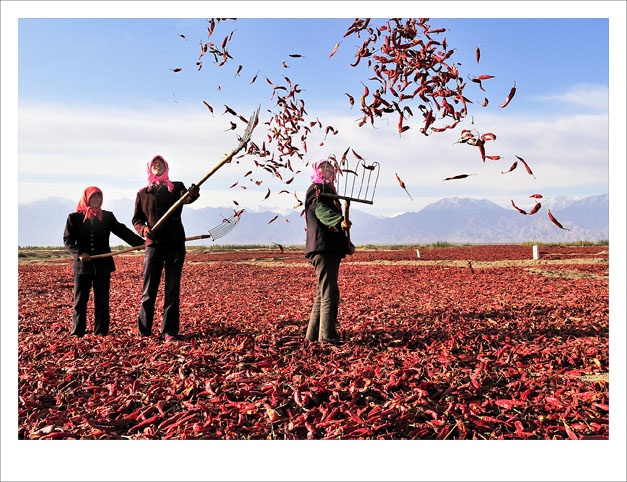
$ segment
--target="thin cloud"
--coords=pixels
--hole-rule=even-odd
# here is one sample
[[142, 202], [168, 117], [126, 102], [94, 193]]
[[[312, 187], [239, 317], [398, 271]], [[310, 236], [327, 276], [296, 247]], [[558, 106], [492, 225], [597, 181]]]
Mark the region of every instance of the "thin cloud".
[[[309, 183], [311, 161], [334, 154], [338, 159], [349, 146], [369, 162], [379, 161], [381, 169], [374, 206], [366, 208], [373, 214], [387, 214], [419, 210], [425, 203], [417, 200], [447, 197], [469, 197], [500, 198], [540, 190], [549, 196], [552, 190], [571, 191], [574, 196], [583, 191], [608, 192], [608, 119], [606, 115], [554, 116], [549, 120], [532, 117], [511, 119], [493, 114], [475, 115], [473, 129], [494, 132], [498, 138], [485, 144], [487, 153], [502, 156], [502, 160], [482, 162], [477, 147], [457, 143], [459, 130], [423, 136], [419, 131], [419, 120], [413, 120], [410, 130], [399, 136], [395, 125], [358, 126], [353, 118], [324, 111], [319, 117], [339, 130], [338, 136], [328, 136], [323, 146], [313, 133], [304, 161], [292, 160], [293, 170], [302, 170], [289, 186], [253, 165], [249, 156], [222, 167], [203, 187], [204, 193], [196, 207], [230, 205], [235, 198], [243, 207], [289, 210], [295, 205], [294, 196], [277, 193], [283, 189], [298, 193], [301, 200]], [[142, 112], [109, 108], [73, 109], [64, 105], [20, 105], [19, 130], [19, 203], [66, 193], [75, 184], [74, 192], [81, 193], [84, 186], [98, 184], [110, 199], [133, 198], [146, 181], [146, 163], [157, 153], [169, 160], [172, 178], [189, 184], [195, 182], [213, 167], [237, 143], [234, 131], [225, 131], [229, 119], [211, 116], [203, 107], [165, 107]], [[516, 159], [515, 155], [526, 158], [537, 178], [527, 175], [522, 166], [507, 175], [502, 175]], [[412, 202], [400, 189], [394, 173], [399, 174], [416, 201]], [[260, 145], [266, 138], [262, 119], [252, 139]], [[464, 173], [477, 175], [461, 180], [443, 182], [444, 178]], [[259, 187], [249, 180], [254, 176], [264, 182]], [[244, 179], [244, 174], [251, 168], [255, 174]], [[268, 187], [274, 195], [264, 200]], [[228, 189], [237, 180], [240, 185]], [[348, 160], [355, 162], [351, 152]]]
[[563, 93], [553, 94], [542, 96], [534, 96], [529, 98], [540, 101], [552, 101], [561, 103], [595, 112], [608, 113], [609, 91], [608, 86], [600, 85], [589, 85], [581, 84], [573, 86]]

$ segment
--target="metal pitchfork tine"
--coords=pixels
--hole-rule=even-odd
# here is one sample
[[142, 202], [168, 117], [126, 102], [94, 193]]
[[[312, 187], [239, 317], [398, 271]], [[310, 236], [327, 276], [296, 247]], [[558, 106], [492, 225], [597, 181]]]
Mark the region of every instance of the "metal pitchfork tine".
[[[349, 216], [350, 202], [353, 201], [372, 205], [380, 170], [380, 165], [377, 161], [367, 166], [363, 159], [359, 159], [354, 170], [350, 170], [347, 162], [345, 169], [341, 168], [336, 169], [336, 186], [340, 185], [339, 175], [345, 175], [343, 194], [329, 193], [320, 193], [321, 196], [329, 197], [335, 199], [341, 199], [345, 201], [344, 214], [345, 221], [349, 224]], [[349, 246], [350, 246], [350, 227], [345, 230]], [[356, 184], [359, 177], [359, 181], [357, 193], [355, 193]], [[349, 176], [352, 176], [352, 182], [349, 183]], [[371, 189], [371, 183], [374, 179], [374, 184]]]
[[[227, 163], [247, 144], [251, 137], [252, 133], [258, 122], [260, 109], [261, 105], [259, 105], [256, 110], [251, 116], [245, 131], [242, 137], [239, 137], [239, 143], [237, 147], [227, 155], [202, 178], [195, 185], [199, 187], [222, 166]], [[170, 208], [157, 222], [151, 229], [151, 233], [160, 228], [165, 221], [184, 201], [189, 194], [189, 190], [173, 205]]]

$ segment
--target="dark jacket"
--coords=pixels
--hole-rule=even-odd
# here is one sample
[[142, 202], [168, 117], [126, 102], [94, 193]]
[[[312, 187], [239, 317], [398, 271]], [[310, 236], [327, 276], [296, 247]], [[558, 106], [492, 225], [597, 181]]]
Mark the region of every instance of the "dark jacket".
[[[341, 207], [338, 201], [332, 199], [327, 197], [318, 196], [319, 192], [323, 192], [324, 185], [314, 183], [307, 189], [305, 204], [306, 224], [306, 235], [305, 256], [309, 258], [316, 253], [321, 252], [330, 252], [337, 253], [341, 258], [345, 257], [348, 251], [348, 242], [344, 232], [340, 225], [343, 218]], [[321, 204], [325, 207], [327, 212], [331, 211], [337, 214], [337, 222], [334, 226], [337, 231], [336, 233], [328, 226], [323, 223], [316, 214], [316, 208]]]
[[[174, 181], [171, 193], [166, 186], [161, 185], [148, 188], [142, 188], [137, 194], [134, 214], [132, 221], [134, 227], [138, 233], [143, 234], [143, 227], [147, 225], [152, 228], [158, 221], [187, 191], [186, 187], [182, 182]], [[182, 205], [175, 210], [153, 235], [151, 240], [147, 240], [147, 244], [157, 243], [167, 241], [174, 241], [185, 242], [185, 233], [181, 219]], [[183, 204], [188, 204], [193, 202], [198, 199], [199, 195], [194, 196], [188, 195]]]
[[92, 255], [110, 253], [109, 238], [111, 232], [132, 246], [139, 246], [144, 244], [144, 240], [116, 219], [113, 213], [102, 209], [103, 218], [101, 220], [93, 216], [84, 222], [84, 213], [78, 212], [69, 214], [67, 219], [63, 237], [65, 248], [74, 256], [73, 269], [74, 273], [78, 274], [101, 273], [115, 271], [115, 265], [112, 257], [97, 259], [83, 263], [78, 258], [81, 253]]

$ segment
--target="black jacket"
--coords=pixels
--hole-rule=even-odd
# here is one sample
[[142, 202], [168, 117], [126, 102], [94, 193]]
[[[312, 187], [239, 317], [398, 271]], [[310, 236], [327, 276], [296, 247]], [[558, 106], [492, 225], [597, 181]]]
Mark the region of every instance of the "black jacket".
[[92, 255], [110, 253], [109, 238], [111, 232], [130, 245], [135, 246], [144, 245], [144, 240], [116, 219], [113, 213], [102, 209], [103, 219], [101, 220], [93, 216], [84, 222], [84, 213], [78, 212], [69, 214], [67, 219], [63, 238], [65, 247], [74, 257], [73, 267], [74, 273], [79, 274], [99, 273], [115, 271], [115, 265], [112, 257], [97, 259], [83, 263], [78, 258], [81, 253]]
[[345, 234], [343, 230], [339, 229], [335, 232], [321, 222], [317, 217], [315, 213], [316, 207], [319, 203], [323, 203], [335, 212], [341, 214], [342, 212], [339, 202], [328, 197], [318, 196], [318, 192], [323, 192], [323, 185], [314, 183], [307, 189], [305, 204], [306, 224], [306, 235], [305, 256], [309, 258], [316, 253], [321, 252], [330, 252], [337, 253], [341, 258], [345, 257], [348, 252], [348, 242]]
[[[156, 187], [146, 188], [142, 188], [137, 194], [136, 198], [134, 215], [132, 219], [133, 226], [138, 233], [142, 234], [144, 225], [152, 228], [157, 222], [169, 209], [173, 205], [188, 191], [182, 182], [174, 181], [171, 193], [166, 186], [160, 185]], [[151, 241], [147, 239], [147, 244], [158, 243], [164, 241], [174, 241], [185, 242], [185, 231], [181, 220], [181, 216], [183, 205], [178, 207], [158, 229], [154, 234]], [[199, 196], [194, 196], [188, 195], [183, 204], [188, 204], [194, 202]]]

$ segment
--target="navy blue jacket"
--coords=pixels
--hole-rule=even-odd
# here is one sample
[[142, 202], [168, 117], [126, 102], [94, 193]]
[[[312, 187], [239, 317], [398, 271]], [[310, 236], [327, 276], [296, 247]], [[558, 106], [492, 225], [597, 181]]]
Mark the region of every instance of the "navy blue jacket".
[[63, 237], [65, 247], [73, 255], [73, 271], [77, 274], [87, 274], [111, 272], [115, 271], [115, 265], [112, 257], [96, 259], [84, 263], [78, 258], [81, 253], [92, 255], [110, 253], [109, 238], [111, 232], [133, 247], [145, 244], [143, 239], [117, 220], [111, 211], [102, 210], [103, 217], [102, 221], [93, 215], [84, 222], [84, 213], [76, 212], [69, 214], [67, 219]]
[[318, 196], [319, 192], [325, 192], [324, 185], [314, 183], [308, 188], [305, 201], [306, 227], [306, 235], [305, 256], [309, 258], [315, 254], [321, 252], [332, 252], [337, 254], [342, 258], [346, 256], [348, 252], [348, 242], [344, 232], [338, 224], [337, 228], [337, 232], [335, 232], [319, 220], [315, 213], [317, 205], [321, 203], [325, 205], [333, 211], [341, 215], [342, 211], [339, 202], [328, 197]]

